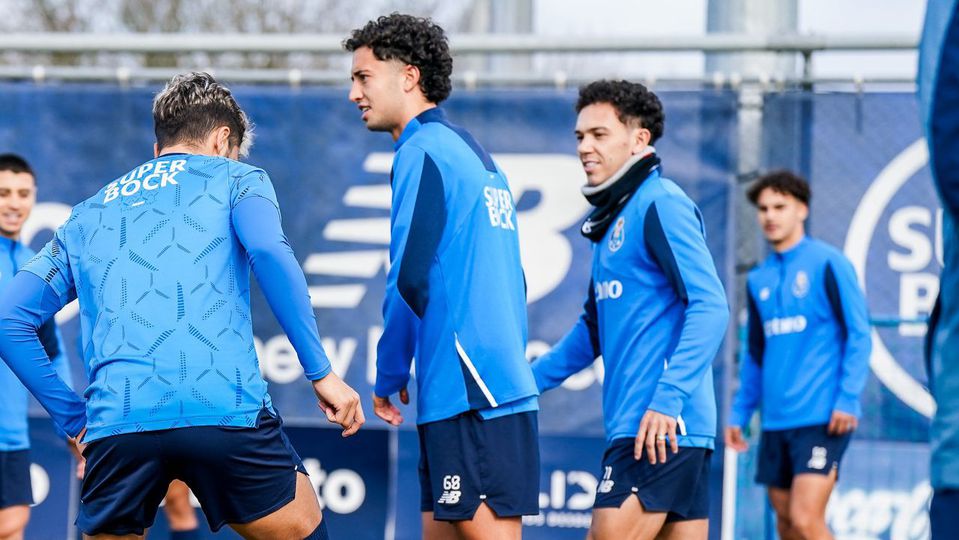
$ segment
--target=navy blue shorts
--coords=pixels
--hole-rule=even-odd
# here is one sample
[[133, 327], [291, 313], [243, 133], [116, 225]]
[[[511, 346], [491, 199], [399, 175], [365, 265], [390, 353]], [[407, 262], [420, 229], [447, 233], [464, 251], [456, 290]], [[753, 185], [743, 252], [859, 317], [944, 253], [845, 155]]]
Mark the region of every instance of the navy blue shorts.
[[29, 450], [20, 450], [16, 451], [0, 451], [0, 509], [14, 506], [33, 505], [32, 488], [30, 470], [31, 463]]
[[840, 436], [829, 435], [827, 431], [828, 424], [817, 425], [783, 430], [766, 430], [762, 432], [759, 453], [759, 460], [756, 481], [767, 486], [789, 490], [796, 475], [809, 473], [827, 475], [835, 469], [838, 477], [839, 464], [851, 438], [851, 433]]
[[282, 419], [265, 410], [260, 413], [255, 428], [201, 426], [116, 435], [93, 441], [85, 448], [86, 472], [82, 485], [79, 513], [76, 524], [84, 534], [141, 534], [153, 524], [158, 508], [172, 480], [180, 479], [190, 487], [197, 498], [212, 530], [216, 531], [228, 523], [247, 523], [270, 514], [292, 501], [295, 495], [296, 472], [307, 473], [282, 429]]
[[709, 479], [712, 450], [704, 448], [680, 447], [677, 455], [668, 450], [666, 463], [651, 465], [645, 457], [637, 461], [634, 457], [635, 438], [623, 438], [612, 441], [604, 453], [602, 474], [598, 485], [594, 508], [620, 508], [629, 496], [635, 494], [646, 512], [667, 512], [667, 522], [707, 519], [709, 511]]
[[533, 411], [512, 414], [484, 421], [474, 410], [449, 419], [418, 425], [420, 448], [419, 474], [421, 489], [421, 512], [433, 512], [435, 520], [444, 521], [470, 520], [481, 503], [485, 502], [499, 517], [512, 517], [538, 514], [539, 482], [540, 465], [539, 460], [537, 412]]
[[959, 490], [953, 489], [940, 489], [935, 491], [930, 508], [930, 518], [931, 540], [953, 540], [959, 537]]

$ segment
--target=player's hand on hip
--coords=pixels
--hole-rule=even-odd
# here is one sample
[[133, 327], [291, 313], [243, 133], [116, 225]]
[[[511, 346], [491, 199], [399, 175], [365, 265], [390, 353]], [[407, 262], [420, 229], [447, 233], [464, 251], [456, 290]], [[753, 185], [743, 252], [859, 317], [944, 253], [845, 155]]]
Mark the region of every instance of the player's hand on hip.
[[82, 480], [85, 473], [85, 459], [82, 454], [83, 449], [85, 449], [86, 444], [78, 442], [82, 439], [86, 432], [86, 428], [83, 428], [76, 438], [67, 438], [68, 448], [77, 461], [76, 472], [76, 476], [78, 480]]
[[838, 410], [834, 410], [832, 414], [827, 430], [829, 435], [840, 436], [850, 433], [856, 429], [858, 425], [858, 419], [853, 415]]
[[88, 444], [82, 442], [87, 432], [87, 428], [85, 426], [78, 434], [77, 436], [72, 438], [68, 437], [67, 440], [71, 450], [78, 459], [82, 459], [82, 454]]
[[676, 434], [677, 420], [667, 415], [648, 409], [641, 421], [635, 441], [634, 458], [638, 460], [642, 458], [644, 449], [650, 464], [665, 463], [667, 459], [667, 441], [673, 454], [678, 453], [678, 443]]
[[725, 442], [726, 446], [738, 452], [744, 452], [748, 450], [749, 446], [743, 435], [742, 428], [738, 426], [728, 426], [725, 431]]
[[342, 434], [345, 438], [356, 433], [365, 422], [365, 418], [360, 401], [359, 394], [332, 372], [321, 379], [313, 381], [314, 390], [319, 400], [319, 406], [325, 413], [329, 421], [339, 425], [345, 429]]
[[[381, 397], [374, 394], [373, 396], [374, 412], [377, 416], [392, 425], [399, 426], [403, 421], [402, 413], [391, 401], [389, 397]], [[405, 387], [399, 391], [400, 402], [405, 405], [409, 404], [409, 396], [408, 391]]]

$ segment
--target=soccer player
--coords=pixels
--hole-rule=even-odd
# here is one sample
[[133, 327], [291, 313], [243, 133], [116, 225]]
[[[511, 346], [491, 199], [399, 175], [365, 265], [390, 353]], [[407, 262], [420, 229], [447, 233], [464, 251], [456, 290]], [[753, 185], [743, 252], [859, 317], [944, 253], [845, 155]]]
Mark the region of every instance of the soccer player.
[[[0, 474], [0, 540], [21, 540], [30, 517], [30, 506], [33, 502], [30, 468], [27, 391], [5, 364], [0, 361]], [[0, 293], [9, 286], [15, 273], [33, 257], [33, 251], [20, 242], [20, 233], [35, 204], [37, 188], [34, 172], [26, 160], [14, 154], [2, 154], [0, 158]], [[50, 320], [42, 326], [39, 333], [43, 347], [61, 378], [72, 386], [72, 379], [67, 358], [54, 322]]]
[[787, 171], [774, 171], [758, 179], [748, 192], [749, 201], [758, 209], [759, 223], [773, 252], [747, 276], [748, 354], [740, 369], [740, 383], [725, 436], [727, 446], [741, 452], [748, 448], [742, 434], [757, 406], [761, 405], [762, 432], [756, 481], [767, 486], [769, 497], [777, 516], [777, 528], [782, 539], [832, 539], [824, 518], [827, 502], [837, 479], [840, 461], [859, 420], [860, 410], [859, 396], [865, 385], [871, 348], [869, 325], [865, 300], [851, 263], [834, 247], [804, 235], [811, 193], [807, 181]]
[[943, 206], [943, 242], [944, 264], [940, 278], [940, 291], [936, 309], [930, 322], [927, 341], [927, 370], [932, 394], [936, 402], [936, 409], [931, 428], [931, 482], [934, 494], [930, 510], [931, 532], [933, 540], [959, 539], [959, 360], [959, 240], [959, 106], [959, 23], [956, 0], [928, 2], [920, 53], [919, 72], [920, 109], [929, 147], [931, 171]]
[[[159, 504], [173, 479], [183, 480], [195, 493], [213, 531], [227, 524], [245, 538], [323, 539], [328, 538], [317, 500], [301, 462], [286, 437], [260, 372], [253, 344], [249, 279], [251, 267], [272, 309], [290, 339], [328, 419], [344, 427], [343, 436], [355, 434], [364, 420], [357, 393], [332, 373], [318, 335], [304, 277], [282, 232], [277, 201], [269, 176], [263, 170], [235, 161], [251, 144], [250, 123], [228, 89], [203, 72], [175, 76], [154, 99], [155, 158], [132, 169], [77, 206], [49, 244], [17, 274], [0, 303], [0, 355], [84, 453], [86, 463], [77, 526], [90, 538], [141, 537], [154, 519]], [[82, 400], [55, 374], [35, 330], [74, 297], [79, 299], [85, 363], [90, 382]]]
[[659, 98], [639, 83], [599, 80], [581, 88], [576, 106], [577, 151], [588, 181], [581, 191], [594, 207], [580, 230], [593, 244], [592, 276], [582, 316], [556, 346], [532, 365], [540, 391], [550, 390], [603, 355], [604, 362], [603, 409], [607, 443], [594, 508], [590, 535], [593, 540], [706, 539], [708, 530], [709, 471], [716, 430], [716, 410], [711, 365], [723, 341], [729, 315], [726, 297], [705, 241], [705, 225], [697, 207], [677, 184], [661, 175], [660, 158], [652, 145], [663, 135], [665, 115]]
[[375, 414], [394, 426], [403, 422], [402, 412], [389, 399], [395, 394], [407, 404], [411, 361], [416, 359], [422, 521], [425, 538], [521, 538], [521, 516], [538, 514], [539, 469], [536, 386], [525, 355], [527, 328], [524, 274], [521, 267], [515, 208], [507, 180], [492, 158], [466, 130], [450, 123], [439, 104], [450, 94], [452, 62], [443, 30], [429, 20], [393, 13], [354, 30], [343, 46], [353, 54], [351, 100], [357, 104], [368, 130], [390, 132], [396, 149], [392, 172], [391, 255], [384, 305], [384, 332], [377, 347], [377, 371], [373, 398]]

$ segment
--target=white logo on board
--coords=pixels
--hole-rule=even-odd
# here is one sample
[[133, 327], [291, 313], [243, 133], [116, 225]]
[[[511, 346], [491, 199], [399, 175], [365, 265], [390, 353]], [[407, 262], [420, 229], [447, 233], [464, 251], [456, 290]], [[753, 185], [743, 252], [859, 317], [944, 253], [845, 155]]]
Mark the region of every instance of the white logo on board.
[[[928, 163], [928, 148], [924, 138], [920, 138], [897, 155], [878, 175], [864, 194], [850, 222], [843, 250], [855, 269], [860, 283], [868, 299], [870, 291], [866, 286], [867, 261], [871, 243], [885, 211], [901, 188]], [[935, 410], [935, 403], [929, 391], [899, 364], [883, 341], [875, 327], [872, 331], [872, 353], [869, 364], [879, 380], [905, 404], [927, 417], [932, 417]], [[934, 220], [928, 209], [920, 207], [906, 207], [897, 211], [889, 221], [890, 235], [894, 243], [911, 248], [909, 256], [890, 251], [887, 258], [890, 269], [905, 268], [906, 259], [923, 259], [919, 262], [930, 262], [937, 251], [933, 243], [923, 236], [917, 236], [907, 223], [922, 222], [931, 226]], [[938, 292], [938, 278], [920, 273], [903, 273], [900, 285], [900, 316], [907, 303], [918, 311], [930, 311]], [[901, 227], [893, 226], [900, 220], [906, 224]], [[921, 327], [919, 335], [924, 334], [925, 329]], [[913, 213], [922, 215], [909, 216]]]
[[[532, 303], [551, 293], [565, 278], [572, 265], [572, 247], [564, 232], [579, 222], [590, 207], [579, 191], [582, 181], [582, 170], [578, 159], [573, 156], [558, 154], [499, 154], [493, 156], [509, 180], [511, 193], [485, 193], [492, 223], [494, 202], [500, 210], [502, 197], [510, 200], [511, 226], [518, 224], [522, 259], [527, 278], [527, 302]], [[391, 189], [384, 177], [384, 183], [352, 186], [346, 191], [342, 203], [347, 207], [382, 211], [383, 217], [332, 219], [323, 227], [322, 236], [327, 241], [366, 245], [366, 249], [311, 253], [303, 264], [304, 273], [316, 276], [332, 277], [340, 283], [309, 286], [313, 308], [356, 308], [369, 292], [365, 281], [374, 278], [391, 265], [389, 260]], [[393, 156], [392, 152], [375, 152], [368, 155], [363, 164], [364, 172], [387, 175], [391, 171]], [[513, 211], [512, 200], [518, 200], [527, 192], [539, 193], [539, 202], [534, 206], [518, 212]], [[497, 213], [497, 219], [503, 225], [502, 213]], [[344, 282], [344, 278], [354, 278], [356, 282]]]

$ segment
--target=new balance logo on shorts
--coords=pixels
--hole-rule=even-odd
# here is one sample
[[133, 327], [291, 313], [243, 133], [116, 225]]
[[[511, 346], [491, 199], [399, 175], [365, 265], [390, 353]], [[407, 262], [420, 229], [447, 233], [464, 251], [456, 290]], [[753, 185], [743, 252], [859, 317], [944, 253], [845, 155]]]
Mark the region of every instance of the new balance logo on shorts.
[[611, 480], [612, 470], [612, 466], [605, 466], [603, 478], [598, 487], [597, 490], [598, 493], [609, 493], [612, 489], [615, 481]]
[[817, 446], [812, 448], [812, 455], [806, 466], [812, 469], [821, 470], [825, 468], [827, 463], [827, 448]]
[[448, 475], [443, 477], [443, 487], [444, 491], [437, 501], [438, 504], [454, 505], [459, 503], [462, 493], [460, 490], [461, 484], [461, 479], [459, 475]]

